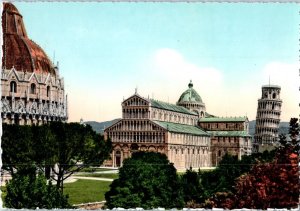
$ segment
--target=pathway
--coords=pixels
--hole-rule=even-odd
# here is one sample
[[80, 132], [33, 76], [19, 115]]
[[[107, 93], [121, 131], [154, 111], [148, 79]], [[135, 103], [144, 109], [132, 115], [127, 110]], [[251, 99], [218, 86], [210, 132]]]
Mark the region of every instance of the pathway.
[[66, 183], [70, 183], [75, 182], [79, 179], [90, 180], [107, 181], [112, 181], [115, 179], [106, 178], [92, 177], [76, 176], [72, 176], [70, 177], [63, 182]]

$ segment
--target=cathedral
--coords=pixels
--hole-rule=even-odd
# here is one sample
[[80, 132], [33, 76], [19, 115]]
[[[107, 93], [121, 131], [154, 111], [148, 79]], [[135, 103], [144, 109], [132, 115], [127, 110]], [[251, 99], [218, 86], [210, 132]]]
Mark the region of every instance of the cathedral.
[[140, 96], [137, 92], [127, 99], [122, 102], [122, 119], [104, 130], [105, 139], [111, 139], [113, 146], [113, 150], [111, 154], [111, 159], [105, 162], [105, 166], [120, 167], [124, 159], [130, 157], [132, 153], [138, 150], [145, 151], [153, 151], [165, 154], [178, 170], [184, 170], [190, 168], [195, 169], [216, 166], [225, 154], [228, 153], [239, 157], [251, 154], [252, 148], [251, 136], [249, 134], [249, 122], [247, 117], [231, 117], [225, 118], [221, 117], [217, 117], [206, 112], [205, 104], [200, 96], [193, 87], [192, 80], [188, 85], [188, 89], [182, 93], [177, 103], [172, 104]]
[[11, 124], [30, 125], [35, 124], [39, 125], [51, 121], [65, 121], [68, 119], [67, 110], [67, 97], [65, 96], [64, 81], [59, 75], [59, 70], [58, 65], [54, 65], [40, 46], [29, 38], [26, 31], [22, 16], [14, 5], [10, 3], [3, 3], [2, 22], [3, 40], [2, 51], [3, 49], [1, 76], [1, 115], [3, 123]]

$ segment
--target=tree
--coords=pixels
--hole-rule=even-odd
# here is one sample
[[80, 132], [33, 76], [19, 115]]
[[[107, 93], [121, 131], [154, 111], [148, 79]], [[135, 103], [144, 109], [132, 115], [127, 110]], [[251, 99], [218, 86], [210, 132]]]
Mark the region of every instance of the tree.
[[299, 183], [298, 160], [298, 155], [295, 153], [286, 151], [285, 154], [281, 154], [280, 158], [276, 158], [275, 162], [264, 164], [258, 164], [254, 166], [248, 174], [242, 176], [237, 180], [236, 187], [236, 208], [250, 208], [255, 209], [278, 208], [290, 208], [297, 207], [299, 198]]
[[201, 183], [204, 189], [205, 194], [204, 194], [207, 198], [212, 197], [217, 193], [232, 192], [236, 189], [234, 188], [236, 179], [243, 174], [248, 173], [254, 164], [260, 163], [264, 163], [269, 162], [273, 160], [275, 156], [276, 150], [270, 152], [266, 151], [262, 153], [254, 153], [256, 154], [242, 156], [242, 160], [238, 160], [238, 157], [229, 154], [225, 154], [216, 169], [211, 171], [207, 171], [201, 172], [200, 170]]
[[60, 191], [54, 186], [51, 183], [47, 184], [47, 181], [43, 174], [38, 174], [37, 177], [35, 173], [27, 175], [23, 173], [17, 172], [10, 181], [6, 183], [6, 194], [4, 200], [4, 204], [6, 208], [25, 209], [23, 208], [31, 209], [42, 208], [46, 209], [57, 208], [71, 208], [70, 204], [68, 203], [67, 196], [64, 196], [61, 191]]
[[300, 146], [299, 135], [299, 128], [298, 119], [296, 118], [291, 118], [290, 122], [289, 133], [289, 140], [287, 140], [286, 136], [282, 135], [280, 135], [280, 142], [279, 140], [280, 145], [279, 150], [283, 150], [290, 149], [294, 152], [297, 153], [299, 153]]
[[201, 178], [199, 173], [195, 171], [193, 171], [190, 167], [181, 177], [181, 182], [183, 190], [183, 194], [184, 200], [186, 204], [186, 207], [190, 207], [193, 208], [197, 207], [197, 204], [203, 203], [206, 196], [204, 192], [204, 189], [201, 183]]
[[33, 125], [31, 128], [32, 132], [32, 149], [34, 153], [34, 158], [33, 156], [32, 162], [34, 162], [37, 167], [39, 171], [45, 171], [46, 178], [50, 180], [50, 169], [53, 164], [51, 163], [51, 159], [52, 157], [55, 153], [56, 149], [52, 146], [53, 142], [55, 142], [54, 138], [54, 134], [51, 131], [49, 125], [45, 125], [37, 126]]
[[40, 126], [32, 126], [10, 125], [3, 124], [3, 133], [1, 146], [3, 151], [3, 169], [8, 170], [12, 176], [21, 168], [25, 166], [35, 166], [36, 170], [43, 171], [51, 168], [54, 175], [52, 179], [56, 181], [56, 186], [61, 189], [63, 188], [63, 181], [77, 171], [87, 166], [94, 165], [101, 165], [104, 160], [108, 158], [111, 150], [111, 141], [104, 141], [103, 136], [96, 134], [89, 125], [84, 126], [77, 123], [72, 123], [53, 122]]
[[48, 161], [53, 154], [53, 148], [50, 146], [53, 142], [53, 135], [50, 130], [49, 125], [35, 126], [36, 125], [30, 126], [12, 125], [2, 124], [3, 132], [1, 146], [3, 150], [2, 158], [3, 162], [3, 169], [7, 170], [12, 176], [21, 168], [24, 169], [24, 166], [30, 166], [35, 165], [40, 171], [44, 171]]
[[77, 123], [73, 123], [51, 122], [50, 127], [51, 131], [54, 136], [53, 141], [50, 146], [50, 148], [53, 153], [51, 157], [50, 163], [55, 164], [51, 166], [53, 172], [55, 176], [51, 178], [57, 182], [57, 187], [63, 189], [63, 181], [69, 177], [75, 172], [79, 171], [83, 168], [87, 166], [96, 165], [101, 165], [104, 160], [108, 158], [111, 151], [112, 146], [110, 141], [104, 141], [104, 137], [100, 135], [93, 131], [90, 125], [82, 125]]
[[[224, 193], [217, 195], [210, 199], [209, 203], [213, 207], [225, 207], [230, 209], [239, 208], [264, 209], [269, 208], [292, 208], [297, 207], [299, 198], [299, 171], [298, 167], [299, 159], [298, 155], [299, 147], [299, 126], [296, 119], [294, 117], [290, 122], [290, 140], [286, 140], [286, 136], [280, 136], [280, 143], [281, 145], [275, 154], [275, 158], [272, 162], [255, 164], [251, 169], [250, 172], [239, 177], [236, 182], [234, 194]], [[223, 196], [227, 194], [228, 198]]]
[[119, 170], [119, 179], [114, 180], [110, 186], [110, 190], [105, 194], [106, 202], [106, 206], [111, 209], [115, 207], [132, 208], [141, 207], [145, 209], [158, 208], [156, 207], [173, 208], [182, 208], [184, 204], [183, 196], [179, 178], [176, 173], [176, 170], [173, 164], [168, 161], [166, 155], [153, 152], [141, 152], [141, 151], [133, 154], [131, 158], [124, 160], [123, 165]]
[[229, 154], [225, 154], [216, 169], [212, 171], [208, 171], [200, 172], [201, 176], [201, 181], [203, 186], [205, 190], [205, 196], [210, 197], [214, 194], [218, 192], [226, 192], [234, 190], [235, 178], [239, 177], [242, 173], [249, 171], [252, 163], [253, 163], [253, 159], [251, 159], [248, 157], [243, 157], [242, 160], [238, 160], [238, 157]]
[[34, 152], [32, 148], [32, 134], [31, 127], [27, 126], [11, 125], [3, 124], [2, 126], [3, 131], [1, 145], [3, 151], [2, 153], [3, 169], [8, 171], [13, 177], [18, 168], [22, 168], [24, 166], [31, 165], [34, 158]]

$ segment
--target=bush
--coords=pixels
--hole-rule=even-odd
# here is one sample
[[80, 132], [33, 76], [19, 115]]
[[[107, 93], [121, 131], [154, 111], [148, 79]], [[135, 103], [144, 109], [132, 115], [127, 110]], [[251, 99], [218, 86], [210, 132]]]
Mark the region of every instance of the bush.
[[123, 167], [120, 168], [119, 173], [119, 179], [115, 179], [111, 185], [110, 191], [105, 194], [106, 202], [107, 200], [106, 206], [111, 209], [115, 207], [132, 208], [141, 207], [145, 209], [149, 209], [161, 207], [167, 208], [182, 208], [184, 204], [183, 196], [180, 181], [177, 174], [174, 165], [168, 161], [166, 155], [153, 152], [135, 152], [130, 159], [126, 159], [123, 163]]
[[24, 208], [31, 209], [42, 208], [46, 209], [57, 208], [72, 208], [68, 202], [68, 197], [63, 195], [61, 191], [51, 184], [50, 181], [48, 185], [46, 178], [41, 174], [34, 176], [28, 174], [26, 175], [16, 173], [10, 181], [6, 183], [6, 195], [4, 199], [4, 206], [8, 208], [14, 208], [19, 209]]

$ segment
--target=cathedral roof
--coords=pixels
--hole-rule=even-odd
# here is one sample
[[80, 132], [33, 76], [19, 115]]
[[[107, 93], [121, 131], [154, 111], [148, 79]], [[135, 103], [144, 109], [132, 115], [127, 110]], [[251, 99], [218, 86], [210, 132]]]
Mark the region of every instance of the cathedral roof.
[[155, 100], [151, 99], [150, 98], [151, 106], [152, 107], [153, 107], [166, 110], [182, 113], [192, 115], [197, 115], [196, 113], [189, 110], [182, 106], [180, 106], [168, 103]]
[[213, 136], [217, 136], [218, 138], [218, 136], [225, 137], [223, 136], [228, 137], [251, 137], [251, 135], [249, 135], [247, 131], [209, 131], [207, 132]]
[[248, 120], [248, 118], [246, 117], [204, 117], [206, 118], [202, 118], [198, 121], [203, 122], [244, 122]]
[[17, 9], [12, 3], [3, 3], [2, 21], [3, 37], [3, 44], [2, 48], [3, 50], [2, 65], [4, 69], [10, 69], [13, 67], [19, 71], [23, 71], [41, 73], [47, 74], [48, 72], [55, 76], [56, 72], [54, 66], [42, 48], [33, 41], [28, 38], [26, 30], [23, 21], [22, 16]]
[[206, 132], [202, 129], [196, 126], [183, 124], [175, 123], [171, 122], [159, 121], [152, 121], [154, 122], [160, 126], [166, 129], [171, 132], [180, 133], [189, 134], [205, 136], [210, 136], [209, 133]]
[[203, 103], [202, 99], [198, 93], [197, 93], [195, 89], [193, 89], [193, 84], [191, 80], [190, 83], [188, 85], [189, 88], [184, 92], [183, 92], [178, 101], [178, 104], [186, 102], [191, 103]]

